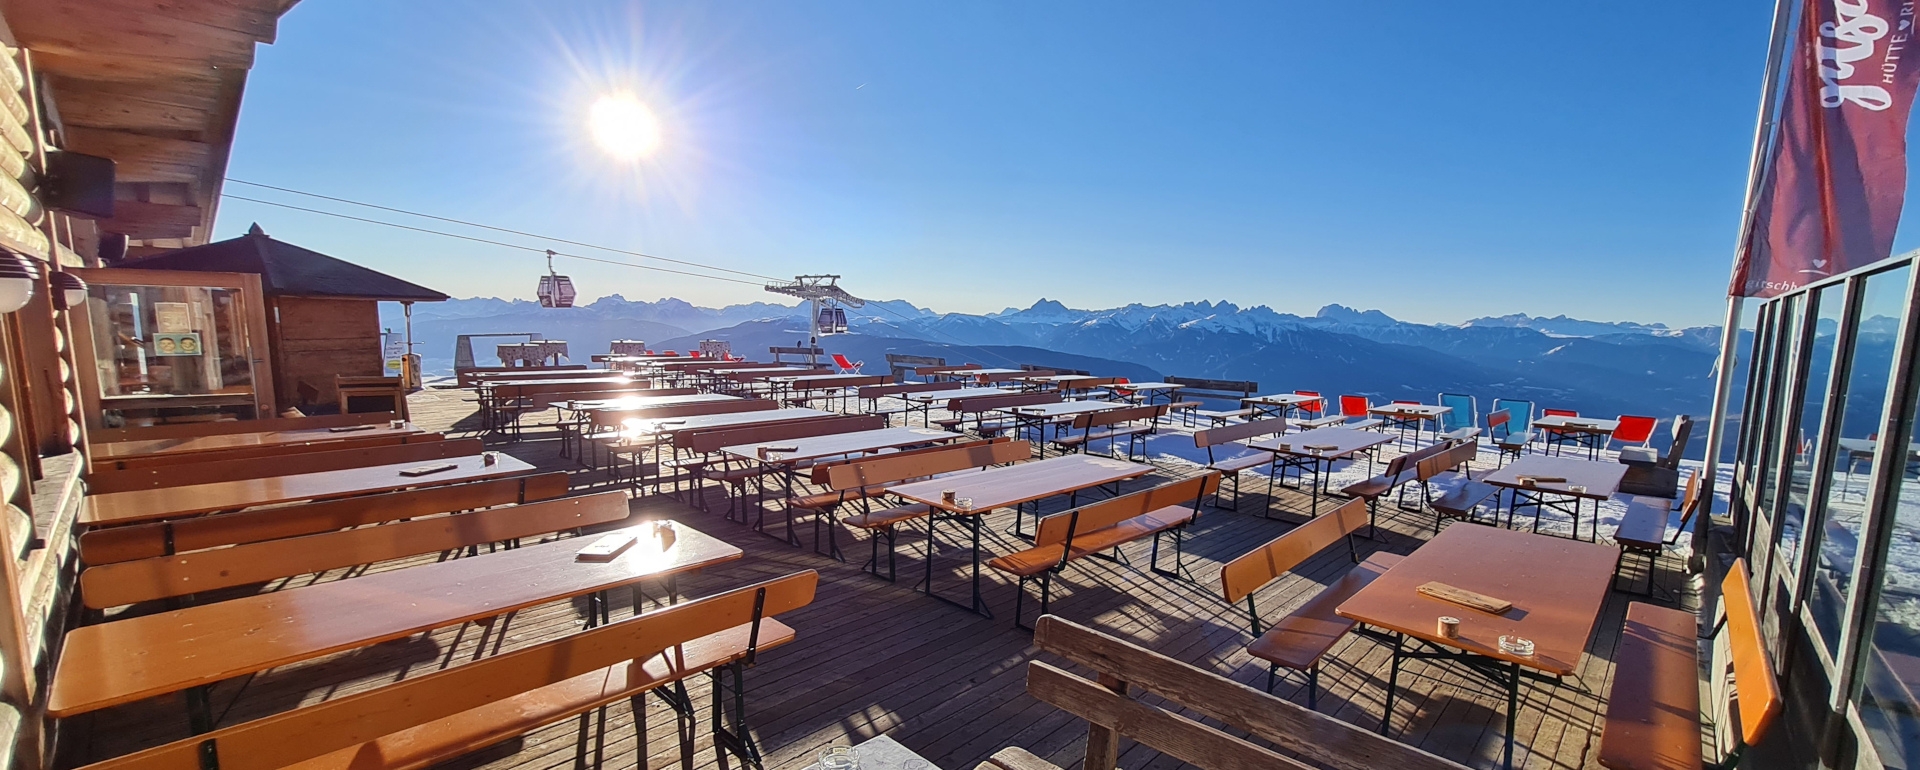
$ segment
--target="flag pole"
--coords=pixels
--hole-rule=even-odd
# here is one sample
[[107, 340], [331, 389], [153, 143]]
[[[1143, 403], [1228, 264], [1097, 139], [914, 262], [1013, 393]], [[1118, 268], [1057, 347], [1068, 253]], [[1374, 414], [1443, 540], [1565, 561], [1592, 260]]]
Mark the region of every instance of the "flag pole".
[[[1771, 37], [1764, 75], [1745, 196], [1742, 223], [1738, 233], [1733, 274], [1738, 275], [1741, 257], [1751, 239], [1758, 196], [1767, 167], [1768, 150], [1775, 120], [1780, 78], [1787, 53], [1792, 0], [1776, 0]], [[1737, 348], [1740, 317], [1745, 299], [1731, 290], [1722, 327], [1722, 339], [1715, 367], [1715, 389], [1708, 432], [1704, 476], [1704, 498], [1710, 511], [1717, 487], [1721, 447], [1725, 439], [1725, 426], [1732, 384], [1739, 373], [1733, 371]], [[1696, 569], [1702, 568], [1710, 516], [1698, 516], [1695, 520], [1693, 548]]]

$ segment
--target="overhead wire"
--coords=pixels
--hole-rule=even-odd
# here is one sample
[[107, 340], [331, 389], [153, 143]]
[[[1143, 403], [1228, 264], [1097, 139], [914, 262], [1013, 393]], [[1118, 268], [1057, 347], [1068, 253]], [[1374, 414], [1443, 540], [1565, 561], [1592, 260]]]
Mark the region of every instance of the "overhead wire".
[[[580, 260], [743, 284], [764, 288], [763, 282], [704, 274], [570, 253], [404, 224], [222, 192], [221, 197], [264, 205], [507, 248]], [[228, 177], [226, 181], [244, 185], [465, 226], [640, 257], [653, 260], [781, 282], [786, 279], [670, 258], [452, 218]], [[936, 328], [926, 327], [920, 330], [947, 337], [953, 345], [1013, 365], [1018, 365], [1011, 358], [963, 341], [956, 336]], [[879, 309], [910, 323], [917, 321], [884, 305], [876, 304]], [[855, 314], [876, 321], [884, 320], [877, 316], [855, 310]]]
[[259, 199], [223, 192], [221, 197], [356, 221], [508, 248], [593, 262], [631, 267], [668, 273], [743, 284], [764, 288], [762, 282], [692, 272], [563, 252], [501, 241], [407, 225], [278, 202]]
[[362, 207], [532, 238], [622, 254], [720, 272], [724, 272], [766, 280], [785, 282], [789, 279], [653, 255], [640, 252], [507, 228], [333, 196], [227, 177], [228, 182]]

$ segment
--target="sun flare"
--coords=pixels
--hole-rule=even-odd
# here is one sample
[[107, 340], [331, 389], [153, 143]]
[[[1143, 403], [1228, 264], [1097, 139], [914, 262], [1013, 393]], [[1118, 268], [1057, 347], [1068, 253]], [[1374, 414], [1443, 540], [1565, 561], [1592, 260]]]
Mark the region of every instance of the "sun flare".
[[661, 141], [660, 123], [653, 112], [629, 94], [611, 94], [600, 98], [590, 107], [589, 126], [595, 141], [603, 151], [621, 161], [633, 161], [648, 157], [655, 152]]

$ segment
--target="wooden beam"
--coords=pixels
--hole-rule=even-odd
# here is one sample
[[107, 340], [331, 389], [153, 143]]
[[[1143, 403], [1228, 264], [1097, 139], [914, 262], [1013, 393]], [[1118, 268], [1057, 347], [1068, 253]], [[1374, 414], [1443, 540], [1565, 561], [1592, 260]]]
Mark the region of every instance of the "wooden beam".
[[115, 203], [115, 215], [112, 219], [98, 220], [99, 228], [105, 232], [122, 233], [133, 239], [190, 238], [193, 234], [193, 229], [201, 224], [203, 212], [199, 206], [159, 204], [118, 199]]
[[84, 57], [101, 54], [116, 58], [146, 59], [161, 67], [251, 68], [257, 37], [247, 33], [225, 29], [163, 12], [144, 12], [110, 6], [138, 4], [79, 0], [48, 2], [41, 0], [0, 0], [0, 9], [18, 41], [30, 49]]
[[120, 182], [196, 182], [211, 159], [212, 147], [206, 143], [145, 135], [132, 132], [73, 126], [64, 131], [68, 150], [111, 158], [116, 162], [116, 180]]
[[199, 132], [207, 131], [209, 113], [218, 106], [219, 89], [214, 79], [166, 79], [137, 82], [84, 81], [61, 77], [53, 80], [53, 93], [66, 126], [112, 129], [144, 129]]

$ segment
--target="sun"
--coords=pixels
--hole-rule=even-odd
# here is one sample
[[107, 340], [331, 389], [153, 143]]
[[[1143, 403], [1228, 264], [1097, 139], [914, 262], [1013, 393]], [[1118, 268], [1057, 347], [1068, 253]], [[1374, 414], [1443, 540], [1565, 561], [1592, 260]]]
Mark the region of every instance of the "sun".
[[661, 143], [661, 125], [651, 110], [629, 94], [610, 94], [600, 98], [590, 107], [589, 126], [595, 141], [603, 151], [621, 161], [634, 161], [651, 156]]

